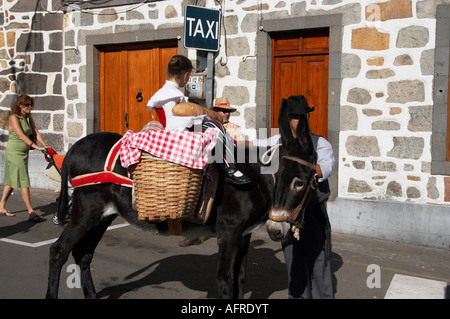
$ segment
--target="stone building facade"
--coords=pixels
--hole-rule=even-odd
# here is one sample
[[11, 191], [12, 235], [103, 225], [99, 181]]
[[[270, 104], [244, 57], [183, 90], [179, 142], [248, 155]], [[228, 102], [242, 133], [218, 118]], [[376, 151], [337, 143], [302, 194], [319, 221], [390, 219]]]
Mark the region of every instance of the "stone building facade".
[[[24, 91], [36, 98], [34, 117], [47, 142], [62, 153], [80, 138], [95, 131], [98, 102], [98, 47], [107, 44], [135, 43], [165, 39], [179, 39], [178, 50], [201, 65], [203, 54], [183, 47], [184, 6], [189, 4], [222, 10], [223, 21], [219, 52], [215, 53], [214, 96], [227, 96], [238, 109], [231, 118], [251, 138], [258, 137], [260, 130], [270, 126], [270, 111], [271, 35], [275, 32], [325, 28], [329, 29], [328, 138], [333, 146], [336, 159], [335, 171], [330, 179], [332, 194], [328, 207], [333, 230], [337, 231], [445, 248], [450, 245], [450, 166], [445, 157], [445, 146], [447, 138], [450, 18], [450, 0], [275, 0], [215, 0], [154, 1], [132, 0], [88, 1], [32, 0], [28, 1], [0, 0], [0, 147], [4, 149], [8, 138], [7, 126], [8, 110], [16, 94]], [[30, 164], [40, 177], [42, 160], [34, 153]], [[49, 187], [46, 181], [33, 177], [35, 187]]]

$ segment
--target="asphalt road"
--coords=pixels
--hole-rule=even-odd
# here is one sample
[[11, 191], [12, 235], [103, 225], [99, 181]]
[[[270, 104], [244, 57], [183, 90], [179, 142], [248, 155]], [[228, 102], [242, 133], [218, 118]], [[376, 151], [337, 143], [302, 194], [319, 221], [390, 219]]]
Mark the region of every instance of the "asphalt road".
[[[183, 240], [184, 236], [164, 236], [147, 233], [134, 228], [118, 217], [105, 235], [97, 248], [91, 268], [98, 296], [103, 299], [201, 299], [217, 298], [217, 286], [215, 280], [217, 257], [217, 239], [212, 238], [199, 245], [181, 247], [177, 244]], [[333, 271], [337, 299], [432, 298], [440, 299], [449, 298], [450, 266], [450, 251], [410, 245], [343, 234], [333, 233]], [[48, 272], [48, 258], [50, 245], [61, 234], [62, 228], [53, 224], [51, 218], [56, 209], [57, 194], [50, 190], [32, 189], [32, 202], [37, 212], [45, 215], [46, 221], [37, 224], [27, 221], [27, 214], [19, 191], [15, 192], [8, 202], [8, 208], [16, 217], [0, 217], [0, 300], [11, 299], [40, 299], [45, 297]], [[287, 299], [287, 279], [283, 255], [279, 243], [270, 240], [263, 228], [253, 234], [248, 258], [247, 275], [244, 298], [250, 300]], [[59, 297], [65, 299], [84, 298], [75, 275], [73, 259], [69, 260], [62, 270]]]

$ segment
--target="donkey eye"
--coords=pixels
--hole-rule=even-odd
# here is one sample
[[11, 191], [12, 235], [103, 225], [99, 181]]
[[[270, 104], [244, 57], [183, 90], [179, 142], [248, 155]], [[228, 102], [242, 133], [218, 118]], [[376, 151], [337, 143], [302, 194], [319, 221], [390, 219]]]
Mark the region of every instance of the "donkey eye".
[[296, 177], [292, 180], [291, 185], [291, 190], [294, 191], [299, 191], [304, 187], [305, 183], [300, 179]]

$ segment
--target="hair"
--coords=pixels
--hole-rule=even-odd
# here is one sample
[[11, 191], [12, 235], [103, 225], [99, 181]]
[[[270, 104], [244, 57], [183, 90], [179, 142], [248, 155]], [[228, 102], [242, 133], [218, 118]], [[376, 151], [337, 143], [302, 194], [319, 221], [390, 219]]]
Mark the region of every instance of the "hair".
[[182, 76], [185, 72], [191, 72], [193, 69], [193, 65], [191, 61], [186, 57], [182, 55], [174, 55], [170, 60], [168, 64], [168, 70], [167, 68], [168, 76], [171, 77], [178, 77]]
[[21, 112], [20, 105], [32, 104], [30, 105], [34, 106], [34, 99], [29, 96], [26, 94], [21, 94], [14, 102], [11, 107], [11, 110], [13, 114], [19, 114], [20, 116]]

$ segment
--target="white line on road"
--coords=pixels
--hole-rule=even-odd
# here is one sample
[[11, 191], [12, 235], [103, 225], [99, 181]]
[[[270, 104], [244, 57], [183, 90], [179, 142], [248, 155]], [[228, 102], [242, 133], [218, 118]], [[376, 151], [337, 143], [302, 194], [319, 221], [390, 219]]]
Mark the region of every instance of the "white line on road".
[[[51, 244], [55, 242], [58, 238], [55, 238], [47, 240], [34, 243], [31, 243], [23, 241], [6, 238], [0, 238], [0, 241], [3, 242], [29, 247], [34, 248], [43, 246]], [[125, 223], [121, 224], [115, 225], [107, 227], [107, 230], [112, 230], [124, 227], [129, 225], [128, 223]]]
[[403, 275], [399, 274], [395, 274], [393, 278], [384, 299], [445, 299], [445, 293], [448, 282], [427, 279], [410, 276]]

